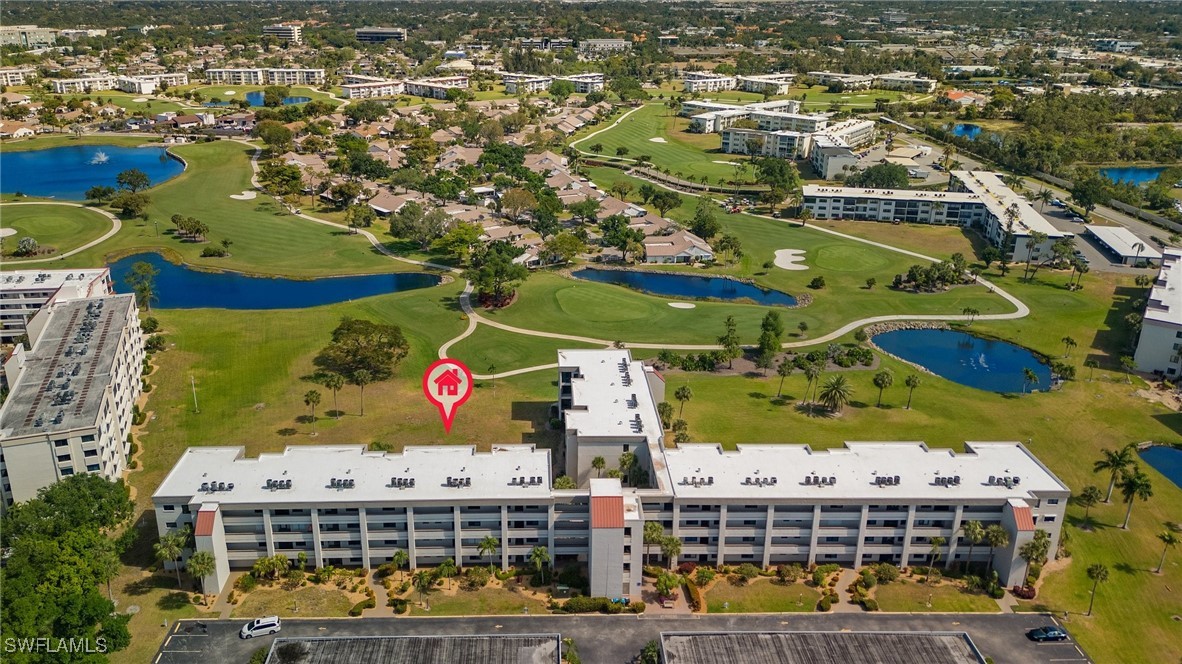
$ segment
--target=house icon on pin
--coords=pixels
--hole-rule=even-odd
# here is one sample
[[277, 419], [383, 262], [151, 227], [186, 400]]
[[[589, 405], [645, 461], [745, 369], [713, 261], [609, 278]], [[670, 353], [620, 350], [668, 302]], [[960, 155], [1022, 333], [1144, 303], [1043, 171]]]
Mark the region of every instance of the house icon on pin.
[[458, 369], [448, 369], [434, 379], [437, 396], [457, 396], [459, 387], [462, 382], [460, 378]]

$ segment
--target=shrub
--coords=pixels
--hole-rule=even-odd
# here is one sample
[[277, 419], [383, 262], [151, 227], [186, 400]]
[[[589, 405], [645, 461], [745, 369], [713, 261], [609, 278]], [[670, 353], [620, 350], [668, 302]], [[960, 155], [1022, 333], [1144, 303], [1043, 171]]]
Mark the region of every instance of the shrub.
[[730, 584], [734, 586], [741, 587], [746, 586], [749, 582], [748, 578], [739, 574], [732, 574], [727, 576], [727, 580]]
[[877, 579], [874, 574], [870, 569], [863, 569], [861, 573], [861, 584], [868, 589], [875, 587], [877, 584]]
[[201, 256], [204, 257], [225, 257], [228, 253], [225, 248], [218, 246], [208, 246], [203, 249]]
[[408, 580], [404, 580], [398, 587], [398, 593], [403, 594], [409, 591], [411, 587], [411, 582]]
[[141, 329], [144, 334], [154, 334], [159, 328], [159, 321], [154, 317], [148, 316], [141, 321]]
[[827, 612], [831, 609], [832, 603], [831, 599], [829, 595], [825, 595], [819, 601], [817, 607], [818, 611]]
[[875, 611], [879, 610], [879, 606], [876, 600], [871, 598], [864, 598], [861, 602], [862, 608], [867, 611]]
[[377, 568], [374, 573], [375, 579], [382, 579], [394, 575], [397, 571], [396, 567], [391, 563], [384, 563]]
[[621, 603], [613, 603], [609, 601], [605, 607], [607, 614], [612, 615], [621, 614], [624, 610], [624, 605]]
[[642, 572], [643, 576], [653, 578], [659, 577], [665, 570], [660, 567], [656, 566], [649, 565], [643, 567]]
[[160, 334], [149, 336], [145, 342], [145, 350], [150, 353], [159, 351], [164, 349], [166, 345], [166, 341], [164, 336]]
[[394, 614], [401, 614], [406, 612], [409, 606], [409, 600], [402, 598], [389, 598], [387, 604], [390, 608], [391, 606]]
[[199, 604], [203, 603], [203, 598], [201, 594], [196, 594], [192, 596], [192, 603], [195, 604]]
[[231, 590], [227, 597], [227, 602], [232, 605], [237, 604], [237, 597], [235, 591]]
[[1028, 578], [1028, 583], [1031, 584], [1039, 579], [1041, 575], [1042, 566], [1037, 563], [1032, 563], [1030, 566], [1027, 578]]
[[572, 598], [563, 604], [561, 610], [566, 613], [584, 613], [607, 612], [611, 603], [610, 599], [603, 597], [589, 597], [580, 596]]
[[511, 567], [505, 570], [496, 572], [495, 575], [498, 580], [502, 581], [506, 581], [516, 576], [518, 573], [518, 571]]
[[999, 599], [1004, 598], [1005, 592], [1003, 588], [997, 585], [993, 585], [989, 590], [988, 594], [995, 599]]
[[683, 584], [685, 588], [687, 601], [694, 612], [703, 611], [706, 606], [701, 590], [693, 581], [687, 579]]
[[461, 582], [462, 589], [469, 591], [475, 591], [486, 586], [491, 578], [491, 574], [487, 568], [482, 566], [472, 567], [467, 569]]
[[812, 577], [812, 581], [813, 585], [819, 588], [824, 586], [826, 579], [826, 575], [818, 569], [813, 572]]
[[824, 277], [818, 276], [813, 279], [809, 282], [808, 287], [812, 289], [821, 289], [825, 288], [826, 283]]
[[791, 565], [781, 565], [776, 568], [776, 577], [779, 582], [785, 584], [791, 584], [798, 580], [804, 571], [799, 565], [793, 564]]
[[129, 469], [133, 470], [137, 468], [138, 466], [138, 461], [136, 460], [131, 460], [129, 464]]
[[355, 617], [361, 616], [364, 610], [376, 607], [376, 600], [372, 598], [368, 598], [356, 604], [350, 609], [349, 614], [350, 616]]
[[261, 647], [253, 652], [248, 664], [265, 664], [266, 659], [269, 652], [269, 647]]
[[693, 562], [683, 562], [678, 565], [677, 570], [678, 574], [687, 575], [694, 573], [697, 567], [697, 563]]
[[878, 582], [886, 584], [896, 581], [899, 577], [900, 571], [898, 567], [890, 563], [883, 562], [878, 564], [873, 567], [873, 573]]
[[646, 608], [646, 604], [642, 601], [636, 601], [630, 604], [628, 608], [631, 613], [637, 614], [641, 614], [645, 612]]
[[366, 568], [361, 568], [356, 570], [354, 574], [357, 578], [362, 578], [362, 579], [366, 578], [369, 574], [370, 569]]
[[832, 574], [841, 570], [840, 565], [833, 563], [821, 565], [815, 567], [815, 571], [819, 571], [826, 575]]
[[759, 576], [761, 570], [752, 563], [743, 563], [736, 570], [737, 575], [747, 580], [749, 580]]
[[694, 578], [698, 586], [708, 585], [712, 581], [716, 574], [714, 569], [707, 567], [700, 567], [695, 571]]

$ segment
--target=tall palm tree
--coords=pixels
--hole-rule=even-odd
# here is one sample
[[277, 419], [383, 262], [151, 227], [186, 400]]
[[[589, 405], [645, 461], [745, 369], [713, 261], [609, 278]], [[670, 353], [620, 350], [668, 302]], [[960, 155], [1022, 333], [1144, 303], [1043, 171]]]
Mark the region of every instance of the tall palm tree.
[[1030, 368], [1023, 368], [1023, 392], [1026, 393], [1028, 385], [1038, 384], [1038, 377], [1034, 370]]
[[946, 542], [946, 538], [938, 536], [931, 539], [928, 579], [930, 581], [935, 563], [940, 559], [940, 549]]
[[993, 557], [994, 549], [1000, 547], [1006, 547], [1009, 543], [1009, 533], [999, 524], [992, 524], [985, 529], [984, 536], [984, 541], [988, 545], [990, 554], [989, 567], [989, 571], [993, 572]]
[[1061, 341], [1064, 345], [1065, 349], [1065, 353], [1064, 357], [1068, 356], [1073, 348], [1075, 348], [1078, 344], [1071, 336], [1066, 336], [1061, 339]]
[[1091, 617], [1097, 590], [1099, 584], [1108, 580], [1109, 576], [1109, 570], [1103, 563], [1096, 563], [1088, 567], [1087, 572], [1088, 577], [1093, 581], [1093, 588], [1091, 594], [1087, 615]]
[[645, 564], [651, 564], [651, 546], [655, 544], [660, 545], [664, 535], [664, 530], [661, 524], [655, 521], [646, 521], [643, 530], [643, 543], [645, 547]]
[[360, 388], [360, 415], [364, 417], [364, 393], [366, 385], [373, 382], [373, 375], [370, 371], [362, 369], [353, 373], [352, 378], [352, 382]]
[[668, 567], [672, 570], [673, 563], [681, 553], [682, 547], [682, 541], [677, 537], [671, 536], [661, 538], [660, 547], [663, 555], [665, 556]]
[[1136, 250], [1134, 266], [1139, 262], [1139, 257], [1142, 252], [1145, 248], [1144, 243], [1138, 241], [1131, 246]]
[[1049, 189], [1042, 187], [1035, 193], [1034, 198], [1040, 205], [1040, 212], [1045, 211], [1045, 205], [1053, 201], [1054, 199], [1054, 194]]
[[911, 403], [914, 390], [921, 384], [921, 380], [917, 375], [911, 374], [906, 377], [905, 382], [905, 386], [909, 389], [908, 396], [908, 400], [906, 405], [906, 409], [911, 409]]
[[542, 576], [543, 583], [545, 583], [545, 570], [551, 561], [551, 557], [547, 547], [538, 545], [532, 548], [528, 555], [528, 559], [533, 565], [537, 573]]
[[304, 396], [304, 402], [310, 409], [310, 415], [312, 427], [312, 436], [316, 436], [316, 407], [321, 403], [321, 395], [319, 391], [315, 390], [309, 390]]
[[188, 560], [186, 564], [187, 569], [193, 577], [199, 579], [201, 584], [203, 597], [208, 606], [208, 594], [205, 582], [207, 577], [215, 573], [217, 564], [213, 554], [207, 551], [196, 551]]
[[777, 374], [781, 379], [777, 391], [777, 397], [782, 396], [782, 388], [784, 381], [793, 371], [793, 365], [786, 356], [781, 361], [777, 367]]
[[447, 579], [447, 585], [450, 590], [450, 578], [457, 573], [457, 568], [453, 558], [447, 558], [437, 567], [436, 572], [439, 575]]
[[[158, 542], [153, 545], [153, 549], [156, 559], [163, 563], [174, 562], [182, 556], [183, 550], [187, 537], [182, 537], [180, 532], [174, 531], [165, 534], [160, 537]], [[176, 565], [174, 568], [179, 589], [181, 587], [180, 570], [180, 566]]]
[[406, 550], [397, 549], [392, 555], [391, 561], [399, 571], [400, 579], [402, 578], [402, 568], [406, 566], [409, 562], [409, 556]]
[[981, 542], [985, 534], [985, 529], [981, 522], [976, 520], [971, 520], [963, 523], [962, 530], [965, 538], [969, 543], [969, 551], [965, 566], [966, 571], [971, 564], [975, 545]]
[[881, 407], [882, 397], [883, 391], [893, 385], [893, 373], [886, 369], [876, 373], [873, 378], [873, 385], [879, 389], [876, 407]]
[[692, 389], [688, 385], [684, 385], [677, 388], [674, 393], [675, 399], [680, 402], [679, 413], [679, 419], [681, 418], [684, 408], [685, 403], [692, 399], [693, 395]]
[[848, 404], [853, 392], [852, 386], [844, 375], [834, 375], [827, 380], [822, 388], [819, 396], [821, 401], [829, 410], [840, 413], [844, 406]]
[[1110, 472], [1110, 482], [1104, 502], [1110, 504], [1113, 490], [1119, 478], [1135, 461], [1133, 445], [1129, 444], [1115, 451], [1106, 449], [1102, 450], [1103, 458], [1095, 462], [1093, 470], [1097, 473], [1105, 471]]
[[1161, 532], [1156, 536], [1164, 545], [1160, 560], [1155, 573], [1161, 574], [1164, 564], [1166, 556], [1170, 548], [1174, 547], [1182, 540], [1171, 530], [1167, 528]]
[[1083, 365], [1089, 369], [1089, 381], [1091, 381], [1094, 375], [1094, 369], [1099, 366], [1099, 362], [1095, 359], [1089, 358], [1084, 361]]
[[412, 576], [412, 582], [415, 589], [419, 592], [420, 598], [420, 604], [426, 606], [425, 598], [427, 594], [432, 588], [436, 580], [433, 572], [426, 570], [419, 570]]
[[1133, 504], [1138, 499], [1146, 501], [1153, 496], [1152, 484], [1149, 476], [1139, 469], [1139, 465], [1133, 464], [1132, 471], [1125, 474], [1118, 484], [1125, 501], [1128, 505], [1122, 529], [1128, 530]]
[[487, 535], [478, 544], [478, 550], [480, 554], [486, 556], [489, 560], [489, 565], [490, 571], [493, 567], [492, 558], [499, 548], [500, 543], [499, 540], [491, 535]]
[[808, 395], [815, 382], [817, 382], [822, 374], [822, 369], [819, 363], [808, 363], [804, 369], [804, 373], [808, 381], [805, 394]]
[[323, 386], [332, 391], [333, 397], [333, 402], [335, 418], [339, 420], [341, 411], [338, 406], [337, 397], [338, 391], [343, 388], [345, 381], [341, 375], [334, 373], [330, 373], [325, 376], [322, 382]]
[[1021, 546], [1019, 550], [1019, 554], [1026, 563], [1025, 571], [1021, 579], [1021, 585], [1026, 586], [1026, 580], [1029, 575], [1029, 569], [1032, 562], [1042, 562], [1046, 560], [1049, 552], [1050, 540], [1049, 533], [1041, 529], [1036, 530], [1034, 538]]

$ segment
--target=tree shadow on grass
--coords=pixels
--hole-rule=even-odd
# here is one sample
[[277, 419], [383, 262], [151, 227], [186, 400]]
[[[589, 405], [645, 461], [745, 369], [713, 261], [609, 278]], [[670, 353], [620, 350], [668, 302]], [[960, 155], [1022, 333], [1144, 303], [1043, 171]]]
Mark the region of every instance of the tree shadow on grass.
[[294, 418], [298, 423], [305, 424], [311, 424], [313, 421], [313, 417], [310, 415], [301, 415]]
[[764, 393], [756, 391], [747, 393], [750, 398], [761, 400], [768, 398], [768, 396]]
[[811, 417], [830, 419], [834, 417], [834, 413], [820, 404], [801, 402], [796, 405], [795, 410], [799, 413]]
[[549, 425], [551, 414], [551, 403], [547, 401], [514, 401], [511, 405], [511, 420], [528, 422], [532, 424], [533, 431], [521, 433], [521, 442], [525, 444], [533, 444], [543, 448], [554, 448], [559, 438], [559, 432], [552, 430]]
[[281, 436], [293, 436], [297, 435], [298, 431], [294, 428], [290, 427], [285, 427], [277, 430], [277, 434]]
[[1112, 524], [1097, 522], [1094, 516], [1090, 516], [1086, 519], [1082, 517], [1072, 516], [1068, 518], [1068, 523], [1072, 526], [1084, 532], [1095, 532], [1101, 530], [1117, 527]]
[[157, 601], [157, 607], [162, 610], [173, 611], [192, 605], [192, 601], [190, 595], [184, 592], [176, 591], [166, 594]]
[[1139, 568], [1134, 567], [1126, 562], [1120, 562], [1113, 566], [1114, 570], [1130, 576], [1142, 572], [1149, 572], [1149, 569]]
[[147, 576], [128, 583], [123, 587], [123, 592], [130, 596], [139, 596], [144, 595], [156, 589], [167, 589], [174, 592], [177, 592], [176, 580], [175, 576], [168, 577], [157, 575]]
[[772, 405], [783, 407], [791, 404], [795, 399], [793, 395], [784, 394], [776, 397], [772, 397], [770, 401]]

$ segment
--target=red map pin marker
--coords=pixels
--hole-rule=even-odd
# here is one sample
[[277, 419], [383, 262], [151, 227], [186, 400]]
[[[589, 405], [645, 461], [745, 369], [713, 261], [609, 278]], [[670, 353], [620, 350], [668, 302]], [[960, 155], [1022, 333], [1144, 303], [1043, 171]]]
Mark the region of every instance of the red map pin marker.
[[469, 369], [461, 361], [447, 358], [436, 361], [428, 367], [423, 377], [423, 391], [427, 399], [439, 410], [446, 432], [450, 433], [451, 428], [456, 411], [470, 397], [473, 387], [473, 378]]

